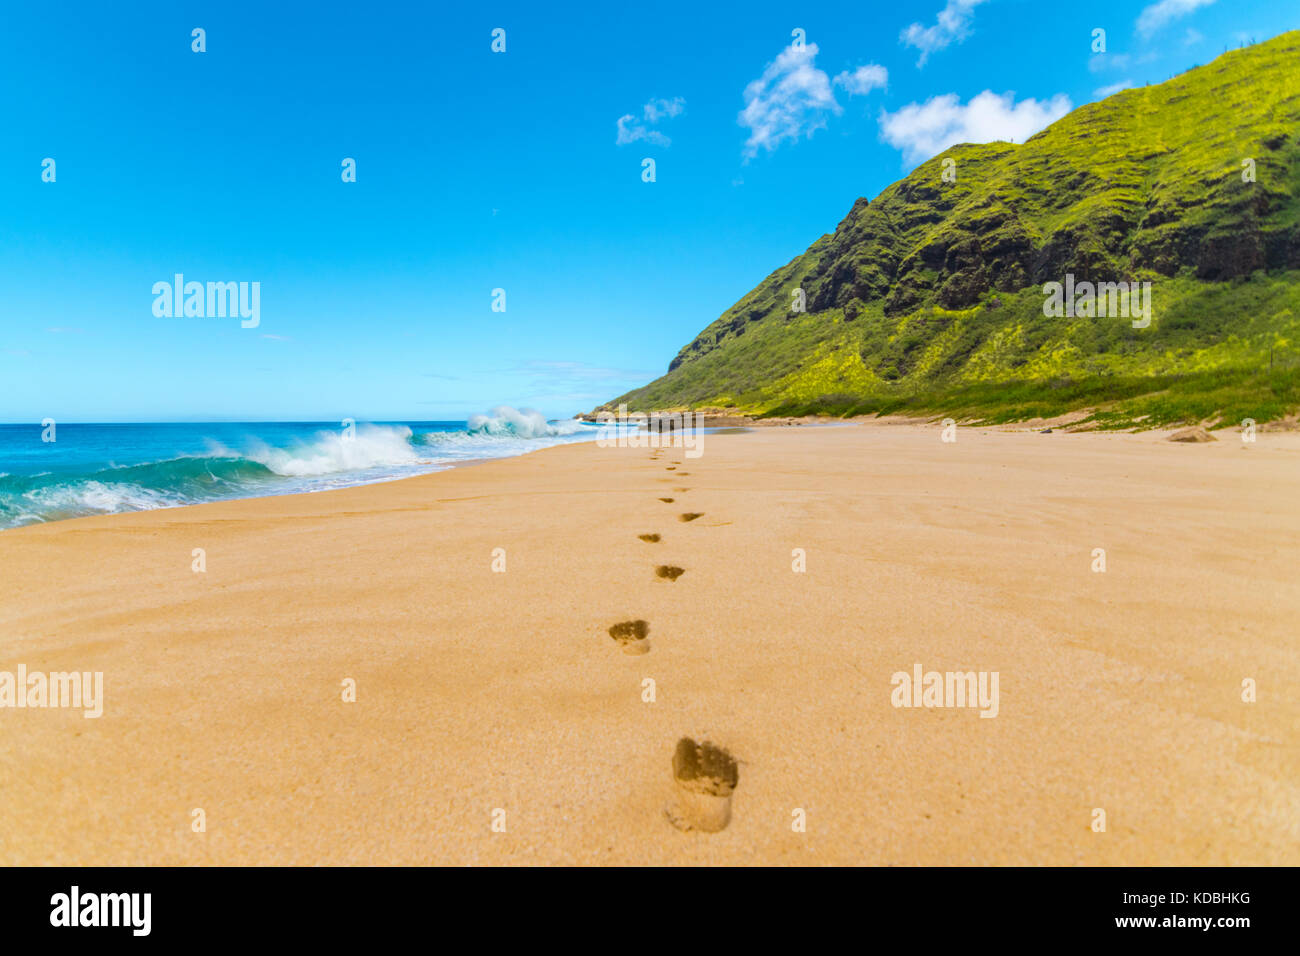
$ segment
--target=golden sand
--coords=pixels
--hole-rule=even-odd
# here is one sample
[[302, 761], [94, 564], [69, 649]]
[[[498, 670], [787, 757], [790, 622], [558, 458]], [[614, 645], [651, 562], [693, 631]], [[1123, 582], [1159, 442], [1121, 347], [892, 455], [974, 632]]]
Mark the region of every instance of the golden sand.
[[[0, 532], [0, 671], [103, 671], [104, 716], [59, 709], [0, 709], [0, 863], [9, 864], [1025, 864], [1300, 864], [1300, 437], [1262, 433], [1257, 443], [1169, 444], [1162, 435], [1039, 434], [963, 428], [949, 445], [936, 426], [876, 425], [706, 435], [702, 454], [575, 445], [384, 485], [70, 521]], [[968, 708], [894, 707], [892, 674], [934, 670], [999, 674], [997, 717]], [[1244, 679], [1256, 681], [1257, 701], [1242, 701]], [[205, 551], [206, 572], [192, 571], [194, 548]]]

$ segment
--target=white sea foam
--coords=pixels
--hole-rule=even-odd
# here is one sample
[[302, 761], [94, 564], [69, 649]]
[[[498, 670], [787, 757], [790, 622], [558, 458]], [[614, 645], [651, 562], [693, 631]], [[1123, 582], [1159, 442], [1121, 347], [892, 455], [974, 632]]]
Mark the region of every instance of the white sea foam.
[[256, 442], [242, 456], [258, 462], [276, 474], [287, 477], [307, 477], [354, 471], [361, 471], [387, 466], [414, 466], [425, 462], [410, 444], [411, 429], [405, 426], [359, 425], [354, 434], [348, 435], [343, 432], [320, 431], [312, 440], [283, 449]]
[[[413, 433], [408, 425], [357, 425], [354, 430], [326, 429], [279, 447], [254, 437], [232, 442], [234, 449], [209, 438], [204, 455], [185, 455], [124, 465], [108, 462], [97, 465], [98, 474], [71, 475], [57, 483], [32, 488], [29, 483], [51, 475], [45, 471], [20, 478], [22, 487], [0, 491], [0, 528], [77, 516], [174, 507], [225, 498], [309, 492], [399, 478], [442, 469], [457, 461], [515, 456], [547, 446], [595, 439], [599, 430], [576, 419], [548, 422], [538, 411], [495, 406], [489, 414], [471, 416], [466, 430]], [[211, 459], [228, 459], [228, 468]]]
[[23, 494], [22, 498], [37, 508], [35, 516], [63, 516], [81, 514], [103, 514], [174, 507], [192, 502], [180, 494], [164, 492], [129, 483], [107, 482], [84, 480], [69, 484], [34, 489]]
[[580, 420], [574, 419], [551, 423], [539, 412], [533, 409], [518, 409], [505, 405], [500, 405], [493, 408], [489, 414], [476, 414], [469, 417], [467, 425], [470, 435], [510, 436], [520, 438], [539, 438], [571, 435], [582, 431], [585, 427]]

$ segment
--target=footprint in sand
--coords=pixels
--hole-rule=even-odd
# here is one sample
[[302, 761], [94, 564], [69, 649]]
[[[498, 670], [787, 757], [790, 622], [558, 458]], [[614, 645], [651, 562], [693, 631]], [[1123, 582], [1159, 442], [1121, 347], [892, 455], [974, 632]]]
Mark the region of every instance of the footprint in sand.
[[686, 522], [692, 521], [704, 515], [702, 513], [684, 513], [679, 516], [679, 521]]
[[611, 626], [608, 630], [609, 635], [620, 645], [625, 653], [632, 654], [646, 654], [650, 648], [646, 639], [649, 627], [647, 622], [639, 619], [632, 621], [624, 621]]
[[671, 471], [676, 470], [676, 466], [669, 466], [665, 469]]
[[719, 832], [729, 824], [731, 813], [731, 796], [738, 783], [738, 767], [734, 758], [725, 750], [706, 740], [698, 745], [692, 738], [684, 737], [677, 743], [672, 762], [676, 798], [665, 808], [665, 814], [674, 827], [684, 831]]
[[685, 573], [684, 569], [674, 566], [665, 566], [656, 567], [656, 573], [657, 577], [671, 581], [675, 581], [680, 576]]
[[661, 536], [655, 532], [650, 534], [644, 534], [638, 535], [639, 539], [645, 542], [652, 543], [656, 543], [660, 541]]
[[668, 497], [662, 497], [657, 500], [666, 503], [673, 503], [675, 499]]

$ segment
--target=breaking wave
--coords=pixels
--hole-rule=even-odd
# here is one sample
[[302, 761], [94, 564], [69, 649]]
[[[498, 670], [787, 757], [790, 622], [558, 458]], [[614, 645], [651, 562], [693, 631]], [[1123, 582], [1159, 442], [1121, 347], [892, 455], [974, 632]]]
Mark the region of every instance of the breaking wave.
[[[196, 432], [191, 447], [204, 449], [202, 454], [158, 454], [155, 459], [126, 465], [103, 462], [16, 474], [0, 453], [0, 528], [81, 516], [175, 507], [208, 501], [314, 491], [387, 480], [438, 470], [462, 460], [515, 456], [548, 445], [595, 439], [597, 429], [578, 420], [548, 421], [538, 411], [502, 405], [461, 425], [449, 422], [421, 430], [420, 424], [360, 424], [351, 429], [319, 428], [270, 443], [253, 435], [224, 443]], [[118, 426], [101, 437], [110, 451], [122, 445], [126, 433], [143, 458], [156, 446], [176, 448], [175, 432], [148, 425]], [[281, 433], [292, 431], [292, 426], [276, 425], [263, 428]]]

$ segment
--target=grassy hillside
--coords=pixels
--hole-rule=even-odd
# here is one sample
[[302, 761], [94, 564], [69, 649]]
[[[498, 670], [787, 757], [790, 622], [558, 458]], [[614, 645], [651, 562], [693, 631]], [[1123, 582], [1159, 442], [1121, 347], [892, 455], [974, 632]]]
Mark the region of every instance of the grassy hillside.
[[[931, 159], [870, 202], [859, 198], [837, 229], [762, 282], [681, 350], [665, 376], [616, 400], [638, 409], [727, 408], [752, 414], [856, 413], [908, 410], [1005, 421], [1098, 406], [1104, 424], [1279, 418], [1300, 404], [1300, 31], [1230, 53], [1157, 86], [1127, 90], [1075, 111], [1022, 144], [958, 145]], [[1151, 281], [1151, 326], [1134, 329], [1127, 318], [1054, 318], [1043, 315], [1043, 283], [1064, 281], [1068, 272], [1078, 281]], [[1243, 160], [1254, 160], [1255, 182], [1243, 182]], [[807, 312], [791, 310], [798, 288], [806, 296]], [[945, 160], [952, 160], [956, 181], [944, 181]]]

